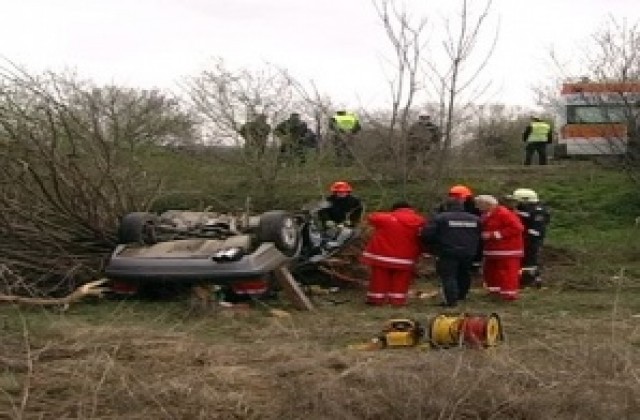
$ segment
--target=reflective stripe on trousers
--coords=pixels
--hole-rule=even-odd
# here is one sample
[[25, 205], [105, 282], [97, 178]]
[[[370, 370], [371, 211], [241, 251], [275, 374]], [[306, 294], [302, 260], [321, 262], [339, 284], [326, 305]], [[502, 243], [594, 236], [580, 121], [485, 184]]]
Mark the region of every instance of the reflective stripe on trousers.
[[410, 259], [399, 258], [393, 257], [384, 256], [364, 251], [362, 255], [365, 257], [382, 262], [398, 264], [409, 266], [414, 265], [414, 261]]

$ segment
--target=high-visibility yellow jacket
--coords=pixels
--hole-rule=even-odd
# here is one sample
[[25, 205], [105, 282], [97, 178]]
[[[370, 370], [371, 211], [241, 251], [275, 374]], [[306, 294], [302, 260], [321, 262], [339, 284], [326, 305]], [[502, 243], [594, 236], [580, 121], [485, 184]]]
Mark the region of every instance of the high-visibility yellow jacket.
[[336, 131], [347, 133], [357, 133], [360, 129], [360, 125], [358, 117], [354, 113], [348, 112], [343, 115], [337, 114], [333, 115], [330, 127]]
[[541, 121], [532, 121], [525, 131], [523, 138], [524, 141], [529, 143], [534, 142], [546, 142], [550, 143], [552, 139], [551, 124]]

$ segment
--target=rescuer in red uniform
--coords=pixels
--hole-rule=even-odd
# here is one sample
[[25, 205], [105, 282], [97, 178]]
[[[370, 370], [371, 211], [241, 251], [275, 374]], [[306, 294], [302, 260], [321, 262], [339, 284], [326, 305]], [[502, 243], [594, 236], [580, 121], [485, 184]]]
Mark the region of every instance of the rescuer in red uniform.
[[499, 204], [496, 198], [490, 195], [481, 195], [476, 197], [475, 201], [482, 214], [481, 218], [482, 230], [481, 234], [483, 245], [483, 273], [485, 284], [491, 294], [498, 294], [503, 300], [514, 300], [518, 299], [519, 283], [519, 274], [523, 252], [523, 234], [524, 228], [518, 216], [506, 207]]
[[369, 286], [367, 294], [367, 303], [374, 305], [388, 304], [401, 306], [406, 304], [409, 286], [415, 275], [415, 264], [422, 251], [419, 237], [419, 233], [427, 220], [419, 214], [407, 203], [403, 201], [393, 204], [391, 212], [373, 212], [367, 218], [368, 223], [374, 228], [374, 232], [363, 253], [361, 259], [363, 263], [371, 266], [371, 272]]

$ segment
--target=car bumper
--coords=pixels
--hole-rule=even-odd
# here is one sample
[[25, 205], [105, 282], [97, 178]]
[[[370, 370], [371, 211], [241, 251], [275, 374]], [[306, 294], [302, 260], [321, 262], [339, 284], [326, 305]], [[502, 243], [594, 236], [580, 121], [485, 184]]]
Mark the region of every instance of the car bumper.
[[159, 257], [137, 257], [123, 256], [122, 253], [126, 246], [120, 244], [114, 251], [105, 269], [106, 277], [116, 280], [132, 280], [150, 282], [178, 282], [201, 281], [231, 281], [242, 279], [256, 278], [270, 272], [283, 265], [288, 264], [291, 259], [284, 255], [271, 243], [265, 243], [252, 253], [245, 255], [237, 261], [218, 262], [208, 257], [187, 258], [183, 257], [179, 258], [163, 256]]

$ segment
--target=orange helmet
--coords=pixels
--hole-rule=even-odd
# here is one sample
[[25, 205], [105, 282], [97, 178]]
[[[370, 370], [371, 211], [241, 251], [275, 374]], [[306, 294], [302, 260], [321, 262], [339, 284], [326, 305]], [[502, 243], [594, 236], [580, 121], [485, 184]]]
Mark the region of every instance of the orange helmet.
[[330, 190], [333, 193], [348, 193], [352, 192], [352, 188], [350, 184], [348, 182], [344, 181], [336, 181], [331, 185]]
[[452, 197], [458, 198], [465, 199], [472, 196], [473, 194], [471, 190], [471, 189], [466, 186], [462, 185], [455, 185], [449, 189], [449, 196]]

